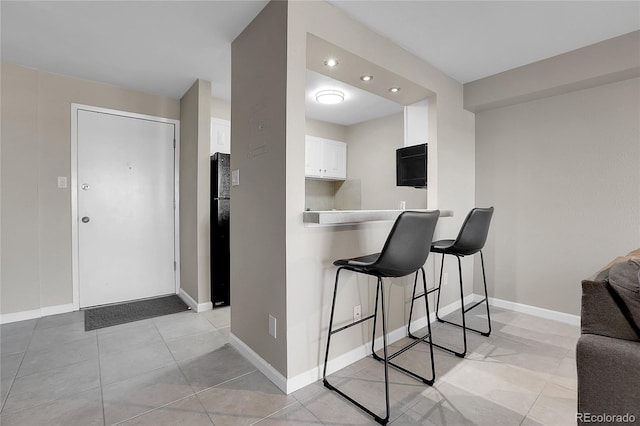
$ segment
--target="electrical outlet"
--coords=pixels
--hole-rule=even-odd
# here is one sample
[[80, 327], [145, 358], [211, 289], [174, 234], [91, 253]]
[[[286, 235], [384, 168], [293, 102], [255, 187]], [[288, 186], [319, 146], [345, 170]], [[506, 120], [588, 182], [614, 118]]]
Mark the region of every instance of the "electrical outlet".
[[269, 335], [270, 335], [274, 338], [276, 338], [276, 329], [277, 329], [276, 325], [277, 321], [276, 318], [271, 315], [269, 315]]
[[361, 305], [356, 305], [358, 306], [354, 306], [353, 311], [353, 321], [355, 322], [361, 319], [362, 312], [361, 311]]
[[236, 170], [232, 170], [231, 173], [232, 186], [238, 186], [240, 185], [239, 178], [239, 169], [234, 169]]

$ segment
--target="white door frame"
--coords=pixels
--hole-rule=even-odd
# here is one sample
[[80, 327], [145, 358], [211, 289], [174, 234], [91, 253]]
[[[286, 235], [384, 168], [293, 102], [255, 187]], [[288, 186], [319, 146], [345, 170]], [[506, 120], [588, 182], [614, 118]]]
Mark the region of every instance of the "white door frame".
[[180, 121], [166, 118], [122, 111], [86, 105], [71, 103], [71, 214], [72, 246], [72, 268], [73, 302], [74, 311], [79, 310], [79, 252], [78, 229], [79, 224], [77, 179], [78, 169], [78, 136], [77, 132], [78, 118], [78, 112], [82, 110], [87, 111], [115, 115], [123, 117], [147, 120], [171, 124], [175, 125], [175, 139], [176, 143], [174, 159], [174, 254], [176, 263], [175, 280], [175, 294], [180, 293], [180, 268], [179, 209], [179, 185]]

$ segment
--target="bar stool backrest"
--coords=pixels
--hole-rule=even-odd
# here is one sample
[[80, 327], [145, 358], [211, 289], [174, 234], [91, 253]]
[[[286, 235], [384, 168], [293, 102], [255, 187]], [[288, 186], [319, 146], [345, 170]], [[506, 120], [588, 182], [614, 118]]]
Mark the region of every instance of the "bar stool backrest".
[[485, 245], [494, 209], [492, 206], [488, 208], [475, 208], [470, 211], [465, 220], [453, 245], [446, 251], [453, 254], [466, 255], [471, 255], [476, 253], [482, 249]]
[[376, 270], [381, 276], [394, 277], [399, 277], [411, 274], [423, 267], [429, 254], [435, 228], [440, 214], [438, 210], [427, 212], [421, 212], [405, 211], [397, 218], [388, 236], [384, 246], [377, 260], [371, 266], [370, 270]]

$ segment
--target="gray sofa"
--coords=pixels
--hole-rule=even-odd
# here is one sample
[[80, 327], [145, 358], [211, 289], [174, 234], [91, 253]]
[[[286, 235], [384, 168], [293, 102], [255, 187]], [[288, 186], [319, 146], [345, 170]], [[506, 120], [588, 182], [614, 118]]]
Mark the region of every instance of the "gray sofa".
[[582, 282], [582, 301], [581, 336], [577, 344], [576, 353], [578, 384], [578, 394], [577, 421], [579, 425], [606, 424], [640, 424], [640, 249], [625, 257], [613, 262], [591, 279]]

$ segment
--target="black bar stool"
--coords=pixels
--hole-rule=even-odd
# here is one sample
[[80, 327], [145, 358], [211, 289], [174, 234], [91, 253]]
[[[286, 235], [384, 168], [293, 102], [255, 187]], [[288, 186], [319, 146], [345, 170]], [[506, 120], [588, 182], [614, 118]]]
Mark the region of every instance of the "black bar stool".
[[[436, 319], [441, 322], [462, 328], [463, 332], [463, 348], [462, 352], [434, 343], [432, 345], [463, 358], [467, 351], [467, 342], [466, 331], [470, 330], [479, 333], [484, 336], [489, 336], [491, 332], [491, 324], [485, 271], [482, 250], [486, 241], [494, 207], [487, 208], [473, 208], [467, 216], [455, 240], [440, 240], [432, 243], [431, 252], [442, 254], [441, 268], [438, 286], [428, 290], [423, 294], [416, 295], [416, 288], [414, 284], [413, 298], [410, 311], [408, 333], [410, 337], [416, 338], [411, 332], [410, 327], [414, 301], [430, 293], [437, 291]], [[444, 261], [446, 254], [456, 256], [458, 262], [462, 324], [453, 323], [438, 316]], [[464, 298], [461, 258], [468, 255], [472, 255], [479, 252], [481, 259], [485, 295], [483, 299], [465, 309]], [[486, 304], [488, 331], [481, 331], [466, 326], [465, 313], [483, 303]]]
[[[380, 424], [387, 424], [390, 416], [388, 367], [391, 366], [419, 380], [428, 385], [432, 385], [435, 379], [435, 369], [431, 344], [431, 331], [429, 323], [427, 334], [392, 354], [388, 354], [384, 287], [382, 278], [391, 277], [401, 277], [416, 273], [415, 286], [418, 271], [422, 271], [423, 286], [425, 293], [424, 297], [428, 317], [429, 309], [426, 293], [426, 279], [423, 267], [429, 254], [434, 231], [439, 215], [439, 210], [429, 212], [417, 212], [407, 211], [400, 214], [393, 226], [381, 252], [365, 256], [334, 261], [334, 265], [339, 267], [336, 273], [323, 374], [323, 382], [325, 387], [336, 392], [372, 416]], [[327, 379], [327, 365], [331, 340], [330, 336], [373, 318], [372, 355], [375, 359], [384, 363], [386, 416], [381, 417], [329, 383]], [[377, 283], [374, 313], [351, 324], [333, 330], [333, 325], [337, 292], [340, 273], [342, 269], [377, 277]], [[431, 360], [431, 378], [428, 379], [390, 361], [421, 342], [429, 343]], [[379, 301], [381, 306], [382, 316], [383, 357], [378, 356], [374, 350]]]

